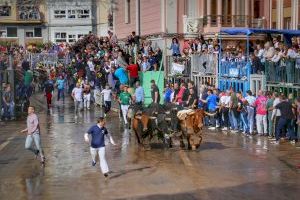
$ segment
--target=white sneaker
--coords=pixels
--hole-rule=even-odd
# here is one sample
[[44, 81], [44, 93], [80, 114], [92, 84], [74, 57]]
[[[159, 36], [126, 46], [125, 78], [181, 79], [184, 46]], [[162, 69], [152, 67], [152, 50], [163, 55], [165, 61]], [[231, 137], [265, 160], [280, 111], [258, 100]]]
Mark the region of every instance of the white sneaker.
[[289, 142], [291, 143], [289, 144], [295, 145], [296, 144], [295, 140], [293, 140]]
[[231, 133], [238, 133], [238, 130], [231, 130]]
[[279, 141], [272, 141], [271, 144], [278, 145], [279, 145]]
[[222, 131], [228, 131], [228, 129], [229, 128], [226, 127], [222, 128]]
[[207, 129], [212, 130], [216, 130], [216, 127], [210, 127]]

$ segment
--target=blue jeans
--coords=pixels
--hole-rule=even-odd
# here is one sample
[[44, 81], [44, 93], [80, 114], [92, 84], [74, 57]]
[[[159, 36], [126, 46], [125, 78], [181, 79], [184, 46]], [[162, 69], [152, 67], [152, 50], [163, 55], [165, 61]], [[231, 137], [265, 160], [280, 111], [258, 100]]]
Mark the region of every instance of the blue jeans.
[[[38, 131], [36, 132], [31, 135], [27, 135], [25, 145], [25, 149], [32, 151], [35, 154], [39, 153], [38, 152], [38, 150], [42, 158], [44, 156], [43, 151], [41, 145], [41, 141], [39, 132]], [[36, 148], [34, 148], [32, 144], [33, 144], [34, 141]]]
[[243, 131], [246, 133], [250, 132], [249, 131], [248, 120], [248, 113], [244, 112], [245, 113], [241, 112], [241, 114], [240, 114], [243, 127]]
[[[216, 121], [215, 116], [211, 116], [210, 118], [210, 122], [211, 126], [216, 127]], [[215, 113], [216, 110], [209, 109], [209, 113]]]
[[297, 137], [293, 128], [295, 128], [292, 125], [292, 120], [290, 119], [286, 119], [282, 117], [281, 116], [278, 122], [278, 125], [277, 125], [275, 133], [276, 141], [278, 141], [279, 140], [281, 136], [280, 134], [282, 129], [284, 129], [286, 126], [288, 130], [288, 136], [289, 136], [291, 140], [296, 140], [297, 138]]
[[6, 118], [14, 118], [14, 109], [15, 105], [12, 101], [10, 104], [5, 104], [5, 103], [3, 104], [4, 112], [3, 117]]
[[230, 110], [229, 116], [231, 125], [231, 128], [234, 130], [238, 130], [238, 124], [237, 117], [235, 115], [233, 110]]
[[64, 89], [58, 89], [58, 93], [57, 100], [58, 102], [62, 96], [63, 100], [64, 102], [64, 97], [65, 99], [64, 94]]
[[251, 134], [253, 133], [254, 125], [254, 121], [255, 109], [253, 107], [249, 106], [248, 105], [247, 110], [248, 114], [247, 119], [249, 127], [249, 133]]

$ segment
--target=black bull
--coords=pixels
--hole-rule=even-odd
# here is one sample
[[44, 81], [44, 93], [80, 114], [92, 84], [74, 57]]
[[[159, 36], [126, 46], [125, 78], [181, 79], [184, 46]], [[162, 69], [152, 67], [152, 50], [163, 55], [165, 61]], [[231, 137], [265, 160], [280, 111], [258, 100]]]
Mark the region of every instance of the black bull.
[[[137, 138], [138, 143], [142, 145], [149, 144], [151, 139], [153, 138], [154, 134], [156, 134], [158, 138], [163, 140], [163, 141], [168, 147], [172, 146], [171, 138], [175, 136], [179, 137], [181, 145], [183, 144], [183, 137], [187, 135], [185, 132], [186, 130], [182, 126], [182, 122], [178, 119], [177, 115], [178, 111], [183, 109], [181, 106], [170, 104], [161, 105], [157, 104], [152, 104], [148, 107], [144, 107], [140, 105], [131, 105], [129, 108], [129, 119], [132, 119], [133, 130]], [[189, 141], [188, 139], [188, 144], [190, 144]], [[199, 129], [197, 133], [200, 131]], [[202, 137], [199, 138], [202, 139]]]

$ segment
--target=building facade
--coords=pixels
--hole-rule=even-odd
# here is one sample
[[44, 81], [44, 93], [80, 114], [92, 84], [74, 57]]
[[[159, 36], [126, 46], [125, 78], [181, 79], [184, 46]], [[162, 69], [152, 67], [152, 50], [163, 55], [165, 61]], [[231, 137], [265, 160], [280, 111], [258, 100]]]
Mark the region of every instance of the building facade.
[[47, 28], [44, 26], [46, 9], [44, 1], [36, 0], [7, 0], [5, 1], [0, 1], [0, 41], [6, 42], [10, 42], [19, 44], [24, 45], [34, 42], [44, 42], [47, 34]]
[[189, 37], [201, 33], [208, 36], [219, 32], [222, 27], [240, 27], [263, 28], [292, 29], [298, 29], [300, 17], [299, 12], [299, 0], [150, 0], [123, 0], [116, 3], [117, 8], [114, 14], [114, 26], [116, 34], [121, 38], [125, 38], [130, 32], [134, 30], [142, 35], [149, 35], [165, 33], [166, 34], [183, 34]]
[[71, 1], [73, 0], [48, 0], [47, 5], [47, 9], [48, 13], [46, 26], [48, 27], [48, 40], [55, 43], [59, 43], [64, 42], [73, 43], [83, 36], [87, 35], [88, 33], [93, 31], [93, 16], [93, 11], [92, 0], [81, 1], [77, 0]]

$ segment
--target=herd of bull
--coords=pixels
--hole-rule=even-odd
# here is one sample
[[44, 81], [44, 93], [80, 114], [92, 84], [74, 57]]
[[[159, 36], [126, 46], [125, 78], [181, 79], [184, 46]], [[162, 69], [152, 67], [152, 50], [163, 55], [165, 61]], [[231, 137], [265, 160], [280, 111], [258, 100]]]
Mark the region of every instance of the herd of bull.
[[172, 148], [172, 138], [178, 138], [180, 142], [180, 147], [185, 149], [184, 139], [187, 139], [188, 149], [196, 150], [200, 145], [202, 141], [202, 129], [204, 125], [203, 121], [206, 114], [208, 114], [201, 109], [197, 109], [193, 110], [184, 108], [178, 105], [170, 104], [159, 105], [161, 104], [152, 104], [147, 107], [144, 107], [141, 105], [134, 104], [129, 107], [128, 115], [129, 125], [130, 123], [134, 132], [138, 142], [138, 144], [149, 150], [151, 141], [156, 135], [159, 140], [162, 140], [165, 145]]

